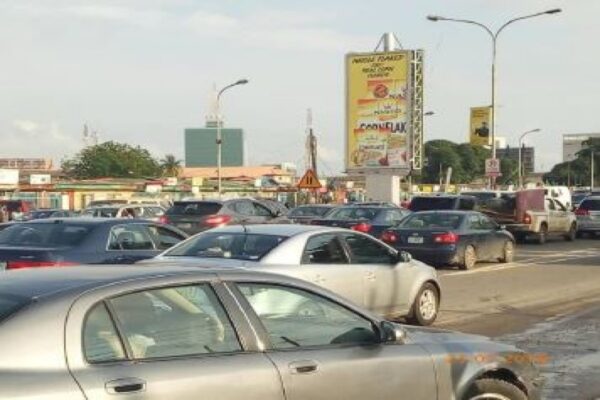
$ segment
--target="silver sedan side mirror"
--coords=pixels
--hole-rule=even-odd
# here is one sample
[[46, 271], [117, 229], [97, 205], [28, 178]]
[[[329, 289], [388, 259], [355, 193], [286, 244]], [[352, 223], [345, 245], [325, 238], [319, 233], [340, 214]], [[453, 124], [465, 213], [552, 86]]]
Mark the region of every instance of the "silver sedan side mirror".
[[411, 254], [405, 251], [399, 251], [397, 255], [397, 262], [402, 263], [407, 263], [413, 260]]

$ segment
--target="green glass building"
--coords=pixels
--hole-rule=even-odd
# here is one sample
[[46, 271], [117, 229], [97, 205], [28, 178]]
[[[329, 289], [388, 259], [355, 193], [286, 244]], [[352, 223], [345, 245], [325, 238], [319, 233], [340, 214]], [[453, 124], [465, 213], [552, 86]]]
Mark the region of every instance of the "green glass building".
[[[186, 167], [213, 167], [217, 166], [217, 146], [216, 142], [217, 134], [217, 127], [216, 122], [209, 121], [205, 128], [189, 128], [185, 129], [185, 163]], [[222, 145], [222, 166], [227, 167], [240, 166], [244, 166], [244, 149], [243, 130], [236, 128], [227, 128], [221, 127]]]

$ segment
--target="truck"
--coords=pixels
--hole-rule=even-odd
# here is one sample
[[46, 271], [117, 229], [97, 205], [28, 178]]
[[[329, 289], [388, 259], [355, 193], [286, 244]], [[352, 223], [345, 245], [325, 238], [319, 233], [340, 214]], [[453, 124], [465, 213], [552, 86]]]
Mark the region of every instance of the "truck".
[[571, 210], [569, 205], [563, 203], [560, 198], [548, 195], [548, 191], [543, 188], [536, 188], [501, 194], [502, 196], [483, 202], [479, 205], [479, 210], [486, 214], [513, 234], [517, 242], [523, 242], [530, 238], [534, 239], [538, 244], [545, 244], [549, 236], [561, 236], [570, 241], [575, 240], [577, 232], [577, 221], [576, 216]]

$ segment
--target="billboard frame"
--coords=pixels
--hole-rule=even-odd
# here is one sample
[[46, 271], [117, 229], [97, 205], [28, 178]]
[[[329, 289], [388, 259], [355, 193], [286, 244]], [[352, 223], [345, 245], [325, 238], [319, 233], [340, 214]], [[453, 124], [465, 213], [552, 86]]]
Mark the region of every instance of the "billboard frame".
[[[391, 51], [357, 52], [346, 53], [344, 64], [344, 76], [345, 98], [344, 113], [345, 117], [344, 124], [344, 138], [345, 144], [344, 148], [345, 172], [355, 174], [372, 174], [406, 176], [410, 175], [413, 171], [420, 172], [424, 165], [423, 148], [423, 122], [424, 88], [423, 69], [424, 49], [412, 50], [396, 49]], [[407, 132], [407, 139], [408, 163], [406, 168], [388, 167], [375, 167], [349, 168], [349, 134], [350, 106], [349, 89], [350, 85], [349, 60], [353, 57], [363, 57], [391, 54], [395, 53], [405, 54], [408, 59], [407, 85], [408, 111], [406, 121], [408, 127]]]

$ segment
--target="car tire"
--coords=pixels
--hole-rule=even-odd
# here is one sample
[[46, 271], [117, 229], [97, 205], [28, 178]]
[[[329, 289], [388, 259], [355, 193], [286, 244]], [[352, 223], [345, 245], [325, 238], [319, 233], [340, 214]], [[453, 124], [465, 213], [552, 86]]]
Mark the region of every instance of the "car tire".
[[576, 233], [576, 237], [579, 239], [584, 238], [586, 235], [586, 233], [582, 231], [577, 231]]
[[548, 231], [548, 227], [545, 223], [540, 226], [540, 231], [537, 235], [537, 244], [542, 245], [546, 243], [547, 241]]
[[526, 238], [527, 238], [525, 234], [519, 233], [514, 235], [516, 243], [522, 244], [526, 242]]
[[514, 243], [510, 240], [507, 240], [504, 244], [503, 248], [503, 252], [501, 256], [500, 261], [502, 263], [510, 263], [514, 261], [515, 249]]
[[463, 253], [462, 262], [459, 267], [464, 270], [469, 270], [475, 267], [475, 266], [477, 262], [477, 254], [474, 246], [470, 245], [467, 245]]
[[507, 381], [498, 379], [488, 378], [482, 378], [476, 380], [467, 392], [464, 398], [466, 400], [502, 399], [515, 400], [527, 400], [528, 396], [517, 386]]
[[408, 323], [421, 326], [430, 326], [435, 320], [439, 312], [440, 296], [438, 288], [432, 282], [426, 282], [421, 287], [414, 300], [409, 314], [406, 319]]
[[577, 235], [577, 227], [575, 223], [572, 223], [568, 232], [565, 236], [565, 240], [569, 241], [573, 241], [576, 239]]

